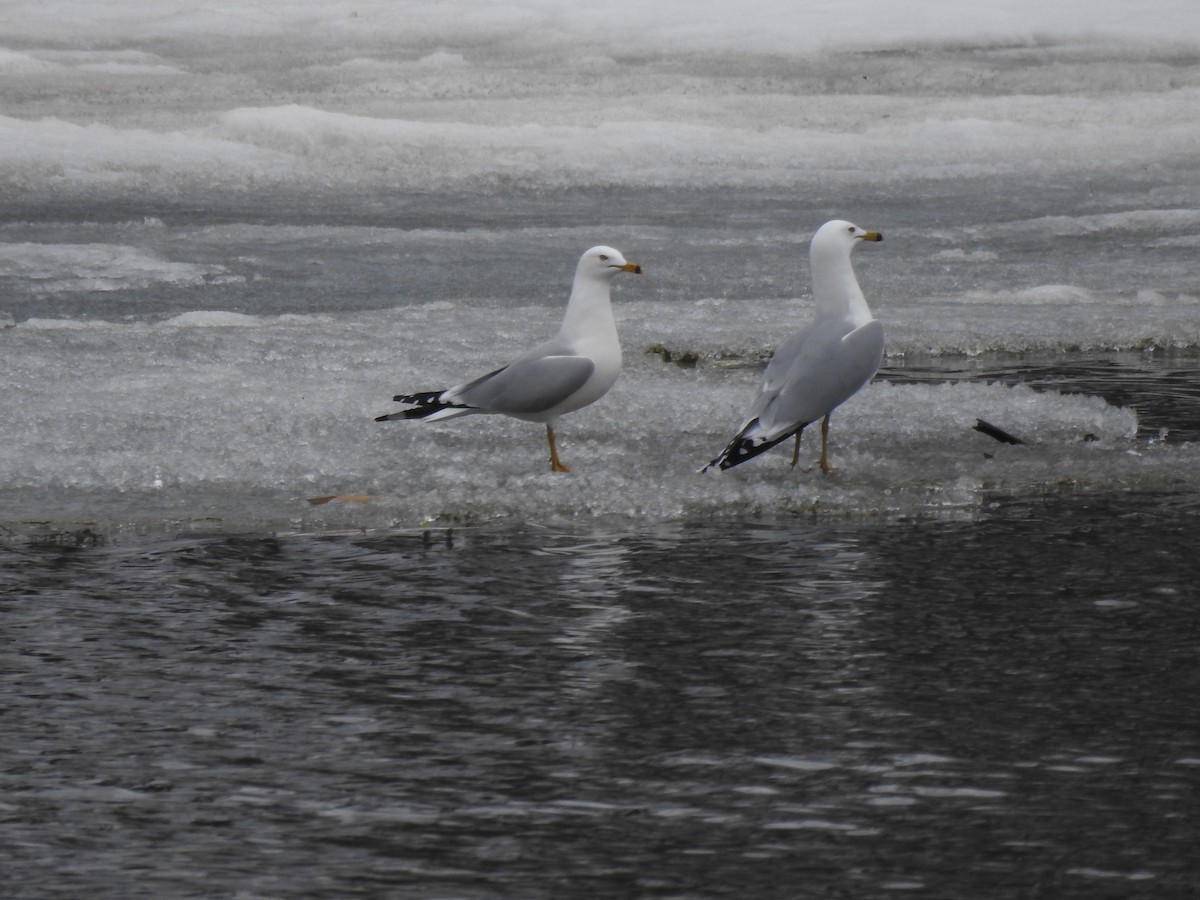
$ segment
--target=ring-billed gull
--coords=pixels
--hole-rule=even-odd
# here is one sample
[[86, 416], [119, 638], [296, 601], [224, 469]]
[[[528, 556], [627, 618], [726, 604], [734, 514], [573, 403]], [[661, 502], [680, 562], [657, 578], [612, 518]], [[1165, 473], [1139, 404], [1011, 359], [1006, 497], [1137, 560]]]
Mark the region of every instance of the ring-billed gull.
[[397, 419], [426, 419], [431, 421], [473, 414], [501, 414], [532, 422], [545, 423], [551, 471], [569, 472], [558, 458], [553, 426], [558, 417], [586, 406], [601, 398], [614, 384], [621, 369], [621, 350], [610, 301], [610, 281], [618, 272], [642, 273], [642, 268], [611, 247], [599, 246], [587, 250], [579, 260], [562, 326], [554, 337], [540, 344], [507, 365], [475, 379], [446, 389], [394, 396], [394, 401], [413, 405], [410, 409], [377, 417], [376, 422]]
[[817, 313], [811, 323], [781, 344], [768, 365], [754, 401], [736, 436], [704, 470], [717, 466], [723, 470], [745, 462], [794, 435], [796, 440], [791, 465], [797, 463], [801, 433], [807, 425], [822, 419], [820, 465], [824, 472], [834, 471], [827, 461], [828, 424], [832, 410], [856, 393], [873, 377], [882, 359], [884, 337], [882, 325], [873, 318], [849, 261], [852, 250], [862, 241], [882, 241], [882, 235], [839, 219], [823, 224], [810, 241], [810, 267]]

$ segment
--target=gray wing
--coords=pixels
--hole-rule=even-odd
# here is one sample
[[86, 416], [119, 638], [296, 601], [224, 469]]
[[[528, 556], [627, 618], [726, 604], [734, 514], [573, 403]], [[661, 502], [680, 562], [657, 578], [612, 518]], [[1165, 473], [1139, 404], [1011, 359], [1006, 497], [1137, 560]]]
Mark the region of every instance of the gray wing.
[[806, 329], [780, 346], [767, 369], [754, 413], [765, 435], [785, 432], [821, 418], [861, 389], [877, 371], [883, 352], [883, 327], [876, 319], [843, 336], [819, 327]]
[[576, 356], [544, 356], [536, 358], [524, 358], [475, 380], [446, 392], [443, 399], [486, 411], [517, 416], [538, 414], [557, 405], [582, 387], [595, 371], [595, 365], [590, 358]]

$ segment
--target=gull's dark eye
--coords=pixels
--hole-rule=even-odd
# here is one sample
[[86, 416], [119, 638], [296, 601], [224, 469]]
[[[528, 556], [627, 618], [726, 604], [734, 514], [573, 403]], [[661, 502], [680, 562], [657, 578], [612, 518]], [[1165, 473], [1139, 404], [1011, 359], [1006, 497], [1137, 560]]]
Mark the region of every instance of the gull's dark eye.
[[608, 261], [609, 257], [607, 255], [601, 254], [599, 257], [601, 261]]
[[854, 226], [849, 226], [848, 228], [848, 232], [852, 234], [856, 232], [856, 227]]

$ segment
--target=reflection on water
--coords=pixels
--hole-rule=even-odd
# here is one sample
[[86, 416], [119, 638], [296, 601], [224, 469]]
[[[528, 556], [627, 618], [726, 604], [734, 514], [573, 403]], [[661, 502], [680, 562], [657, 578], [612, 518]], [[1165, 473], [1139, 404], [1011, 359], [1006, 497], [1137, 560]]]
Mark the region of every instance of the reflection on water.
[[1039, 499], [995, 498], [980, 521], [879, 524], [683, 523], [631, 532], [493, 528], [444, 534], [290, 538], [220, 537], [96, 548], [15, 544], [0, 551], [5, 712], [0, 821], [9, 851], [9, 885], [38, 885], [46, 896], [214, 896], [377, 896], [390, 890], [414, 897], [704, 896], [1181, 897], [1200, 874], [1194, 813], [1200, 781], [1200, 721], [1195, 497], [1077, 494]]

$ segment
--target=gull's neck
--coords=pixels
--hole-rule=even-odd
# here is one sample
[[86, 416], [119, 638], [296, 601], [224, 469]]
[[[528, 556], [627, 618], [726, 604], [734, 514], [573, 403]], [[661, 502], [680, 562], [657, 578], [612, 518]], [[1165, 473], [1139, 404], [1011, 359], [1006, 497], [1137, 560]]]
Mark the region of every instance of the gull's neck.
[[610, 300], [610, 281], [606, 278], [577, 277], [573, 284], [560, 334], [576, 341], [583, 336], [616, 339], [616, 327]]
[[839, 247], [826, 251], [813, 250], [810, 255], [813, 289], [818, 315], [844, 318], [855, 328], [871, 321], [873, 317], [854, 273], [849, 253]]

